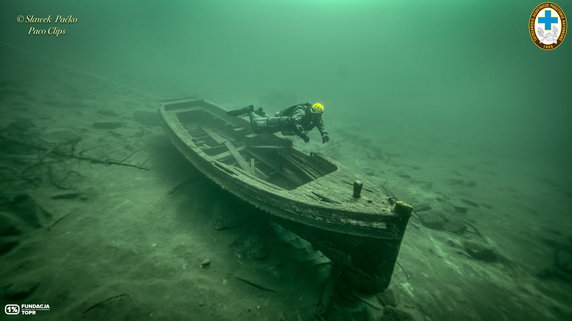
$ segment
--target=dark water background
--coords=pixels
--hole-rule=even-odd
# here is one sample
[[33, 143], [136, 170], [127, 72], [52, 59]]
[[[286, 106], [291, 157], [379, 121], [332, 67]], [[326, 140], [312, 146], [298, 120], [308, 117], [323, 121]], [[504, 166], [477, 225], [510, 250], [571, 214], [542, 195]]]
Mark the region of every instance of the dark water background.
[[[571, 83], [572, 71], [570, 38], [556, 50], [548, 52], [535, 48], [528, 33], [527, 20], [537, 1], [399, 1], [192, 1], [3, 1], [0, 15], [2, 41], [31, 51], [47, 64], [63, 63], [160, 97], [199, 95], [209, 98], [236, 97], [237, 102], [248, 102], [251, 97], [278, 96], [275, 108], [298, 101], [319, 100], [326, 104], [328, 118], [373, 129], [374, 141], [390, 133], [401, 132], [410, 137], [433, 137], [436, 150], [449, 147], [439, 145], [442, 140], [481, 149], [483, 154], [490, 153], [520, 159], [514, 166], [522, 166], [525, 171], [545, 174], [565, 185], [572, 184], [572, 132]], [[14, 22], [18, 14], [40, 17], [47, 14], [78, 17], [78, 23], [58, 26], [67, 30], [67, 34], [59, 37], [26, 35], [29, 25]], [[561, 6], [567, 11], [567, 2]]]
[[[571, 47], [567, 42], [555, 51], [545, 52], [533, 46], [527, 30], [528, 18], [537, 1], [258, 1], [4, 1], [1, 16], [3, 39], [31, 50], [40, 55], [78, 67], [147, 91], [173, 96], [195, 94], [210, 96], [255, 96], [270, 92], [288, 93], [297, 100], [321, 100], [331, 108], [331, 117], [345, 117], [368, 126], [376, 126], [380, 121], [395, 118], [404, 119], [411, 134], [428, 131], [437, 136], [453, 137], [466, 144], [482, 144], [507, 153], [515, 153], [544, 162], [547, 167], [559, 166], [570, 179], [568, 164], [572, 159], [570, 122], [572, 118], [570, 80], [572, 74]], [[69, 33], [59, 39], [26, 35], [27, 25], [14, 23], [17, 14], [41, 16], [47, 14], [75, 15], [79, 23], [65, 26]]]

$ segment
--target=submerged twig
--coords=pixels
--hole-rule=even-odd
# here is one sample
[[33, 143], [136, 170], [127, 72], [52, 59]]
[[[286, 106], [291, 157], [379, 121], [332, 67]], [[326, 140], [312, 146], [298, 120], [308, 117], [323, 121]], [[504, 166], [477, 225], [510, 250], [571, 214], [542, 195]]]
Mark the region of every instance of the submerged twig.
[[62, 155], [60, 156], [68, 157], [80, 160], [89, 161], [92, 163], [98, 164], [109, 165], [114, 165], [131, 167], [143, 170], [150, 170], [149, 168], [143, 167], [135, 164], [123, 163], [119, 161], [109, 160], [102, 160], [98, 159], [88, 156], [83, 155], [83, 156]]
[[81, 138], [78, 138], [70, 140], [71, 145], [70, 146], [70, 150], [69, 154], [72, 155], [76, 154], [75, 153], [75, 150], [77, 145], [81, 140]]
[[251, 286], [267, 292], [276, 293], [278, 292], [274, 290], [257, 284], [245, 279], [235, 276], [234, 277], [234, 278], [242, 282]]
[[191, 177], [188, 177], [168, 191], [167, 194], [170, 195], [174, 193], [182, 187], [191, 180]]
[[146, 160], [141, 163], [140, 162], [140, 166], [143, 166], [144, 165], [151, 159], [152, 155], [149, 155], [146, 159]]
[[61, 217], [45, 228], [49, 231], [56, 225], [59, 223], [69, 215], [69, 214], [70, 213], [66, 214]]
[[396, 263], [400, 268], [406, 277], [406, 278], [409, 282], [409, 276], [401, 264], [397, 261], [396, 262]]
[[120, 160], [120, 162], [123, 162], [130, 158], [137, 153], [143, 149], [141, 148], [135, 150], [126, 157]]
[[36, 161], [30, 164], [20, 171], [19, 175], [22, 175], [29, 170], [35, 166], [41, 164], [45, 158], [49, 156], [53, 151], [61, 145], [61, 143], [58, 143], [45, 151]]
[[56, 181], [55, 176], [53, 172], [52, 166], [49, 166], [48, 168], [47, 175], [50, 183], [56, 187], [63, 190], [68, 190], [72, 189], [72, 187], [68, 187], [63, 185], [63, 181], [65, 181], [69, 175], [69, 171], [68, 173], [65, 177], [58, 182]]
[[110, 165], [114, 165], [131, 167], [143, 170], [149, 170], [149, 168], [143, 167], [139, 165], [134, 164], [124, 163], [120, 161], [111, 160], [109, 159], [105, 160], [99, 159], [89, 156], [83, 154], [87, 149], [82, 150], [78, 155], [71, 153], [66, 153], [53, 149], [23, 141], [3, 136], [0, 136], [0, 139], [2, 139], [37, 149], [46, 151], [46, 150], [50, 151], [49, 155], [50, 154], [56, 155], [62, 157], [76, 159], [86, 161], [97, 164]]
[[93, 146], [84, 148], [83, 149], [79, 151], [78, 155], [83, 156], [85, 152], [99, 148], [104, 148], [107, 146], [103, 145], [97, 145]]
[[101, 306], [105, 303], [114, 299], [122, 297], [126, 297], [130, 298], [130, 296], [126, 293], [121, 293], [121, 294], [110, 297], [99, 302], [89, 307], [82, 312], [82, 313], [86, 313], [89, 312], [89, 311]]
[[481, 233], [473, 224], [466, 221], [464, 221], [465, 224], [473, 229], [474, 233], [484, 240], [487, 244], [488, 242], [488, 241]]
[[350, 293], [350, 294], [352, 298], [356, 299], [356, 300], [365, 304], [375, 309], [379, 310], [383, 310], [383, 307], [381, 307], [357, 295], [353, 292]]
[[321, 146], [320, 150], [326, 150], [332, 147], [342, 143], [343, 142], [347, 140], [348, 140], [348, 138], [344, 138], [342, 139], [337, 141], [331, 144], [327, 144], [326, 146]]

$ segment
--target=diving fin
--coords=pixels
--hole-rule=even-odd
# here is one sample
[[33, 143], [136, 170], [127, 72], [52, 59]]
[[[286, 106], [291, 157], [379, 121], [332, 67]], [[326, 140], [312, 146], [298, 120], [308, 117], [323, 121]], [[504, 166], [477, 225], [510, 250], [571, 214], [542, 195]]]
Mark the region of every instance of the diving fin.
[[226, 113], [232, 116], [241, 116], [245, 115], [254, 110], [254, 106], [252, 105], [250, 105], [242, 108], [230, 111], [229, 111]]

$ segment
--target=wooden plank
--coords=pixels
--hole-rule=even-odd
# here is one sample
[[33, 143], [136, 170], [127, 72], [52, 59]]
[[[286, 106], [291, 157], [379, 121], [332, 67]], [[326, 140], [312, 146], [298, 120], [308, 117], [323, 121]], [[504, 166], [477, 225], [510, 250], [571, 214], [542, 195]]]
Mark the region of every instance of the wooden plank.
[[228, 141], [213, 130], [211, 128], [203, 127], [202, 129], [214, 140], [218, 143], [221, 144], [223, 144]]
[[255, 168], [255, 170], [256, 176], [260, 177], [265, 180], [267, 181], [269, 178], [269, 176], [265, 173], [260, 170], [261, 169]]
[[245, 160], [235, 146], [230, 143], [228, 141], [224, 143], [227, 148], [240, 167], [244, 170], [248, 172], [250, 172], [250, 167], [246, 160]]
[[260, 170], [261, 169], [256, 168], [255, 162], [255, 158], [251, 156], [250, 161], [250, 166], [251, 174], [255, 176], [259, 177], [265, 180], [268, 180], [269, 176], [265, 173]]
[[[202, 150], [205, 152], [210, 152], [217, 149], [221, 149], [222, 147], [222, 151], [224, 151], [226, 150], [226, 146], [223, 144], [216, 144], [218, 145], [210, 146], [206, 145], [208, 146]], [[217, 155], [219, 154], [214, 154]]]
[[[298, 186], [307, 182], [303, 178], [295, 172], [289, 173], [283, 170], [277, 163], [270, 160], [256, 153], [249, 149], [249, 154], [254, 157], [259, 161], [263, 163], [273, 170], [274, 170], [274, 174], [277, 174], [293, 183], [293, 184]], [[272, 176], [272, 174], [269, 176], [268, 177]]]
[[267, 160], [267, 159], [252, 151], [248, 151], [251, 156], [255, 158], [259, 161], [263, 163], [270, 168], [276, 172], [280, 172], [280, 169], [276, 163], [272, 163]]
[[306, 176], [312, 180], [314, 180], [321, 176], [320, 175], [314, 171], [307, 165], [291, 155], [286, 153], [282, 155], [286, 160], [290, 161], [295, 167], [297, 169], [303, 173]]
[[286, 146], [270, 145], [250, 145], [249, 148], [258, 149], [284, 149], [288, 148]]
[[212, 156], [214, 160], [221, 161], [228, 157], [230, 157], [232, 156], [230, 152], [229, 151], [225, 151], [225, 152]]
[[204, 132], [202, 128], [200, 127], [189, 127], [191, 128], [186, 128], [187, 132], [192, 133], [200, 133], [204, 134]]
[[[220, 160], [230, 156], [233, 155], [227, 150], [229, 149], [225, 150], [225, 151], [215, 155], [212, 155], [211, 157], [216, 160]], [[243, 147], [237, 147], [236, 149], [237, 151], [241, 151], [245, 148]]]
[[299, 155], [295, 153], [289, 153], [292, 159], [296, 159], [297, 162], [307, 171], [313, 175], [314, 179], [316, 179], [324, 175], [320, 173], [320, 172], [313, 167], [308, 164], [306, 159], [300, 158], [300, 155]]
[[193, 139], [198, 138], [203, 139], [201, 138], [209, 137], [208, 134], [203, 131], [204, 130], [198, 129], [200, 130], [188, 130], [187, 132]]
[[226, 132], [222, 131], [215, 131], [216, 134], [223, 139], [224, 139], [231, 142], [237, 142], [236, 137], [230, 136]]

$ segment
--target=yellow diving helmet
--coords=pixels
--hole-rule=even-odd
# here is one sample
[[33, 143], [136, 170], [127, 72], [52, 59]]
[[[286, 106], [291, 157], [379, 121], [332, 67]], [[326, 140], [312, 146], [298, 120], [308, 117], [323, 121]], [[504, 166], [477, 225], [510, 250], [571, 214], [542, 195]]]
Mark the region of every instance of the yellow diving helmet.
[[314, 114], [320, 114], [320, 115], [324, 113], [324, 106], [322, 104], [318, 103], [315, 103], [311, 106], [310, 111]]

